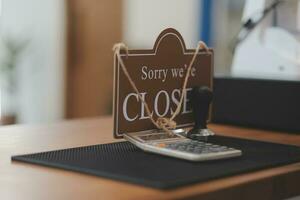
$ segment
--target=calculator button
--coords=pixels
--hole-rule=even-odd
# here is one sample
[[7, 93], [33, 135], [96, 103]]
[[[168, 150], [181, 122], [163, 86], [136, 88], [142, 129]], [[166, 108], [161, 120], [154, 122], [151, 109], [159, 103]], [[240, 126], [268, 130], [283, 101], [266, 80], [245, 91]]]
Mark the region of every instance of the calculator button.
[[155, 134], [143, 135], [139, 136], [139, 138], [145, 141], [154, 140], [168, 139], [179, 138], [181, 137], [175, 134], [170, 134], [172, 135], [164, 133], [158, 133], [160, 134]]
[[164, 143], [160, 143], [155, 145], [158, 147], [159, 147], [163, 148], [166, 147], [166, 144]]
[[198, 153], [202, 153], [203, 150], [201, 149], [195, 149], [195, 151], [193, 152]]
[[178, 142], [167, 144], [162, 145], [160, 142], [160, 147], [162, 147], [176, 151], [178, 151], [196, 154], [201, 154], [214, 153], [230, 151], [236, 149], [225, 147], [227, 146], [223, 146], [215, 144], [208, 143], [197, 141], [186, 141], [182, 142]]
[[237, 149], [231, 148], [227, 148], [227, 151], [232, 151]]
[[178, 145], [174, 144], [169, 144], [165, 146], [168, 148], [174, 148]]

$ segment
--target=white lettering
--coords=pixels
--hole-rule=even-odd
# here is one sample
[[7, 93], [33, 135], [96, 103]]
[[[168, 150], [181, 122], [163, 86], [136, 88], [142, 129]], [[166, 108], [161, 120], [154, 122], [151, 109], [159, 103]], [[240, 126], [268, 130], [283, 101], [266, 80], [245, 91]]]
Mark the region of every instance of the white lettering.
[[181, 68], [179, 70], [179, 77], [181, 77], [181, 79], [184, 75], [184, 70], [185, 69]]
[[148, 69], [148, 67], [147, 66], [143, 66], [141, 70], [142, 72], [142, 74], [141, 79], [144, 80], [148, 79], [149, 80], [153, 80], [151, 79], [158, 80], [162, 80], [160, 81], [165, 82], [167, 78], [168, 72], [169, 69]]
[[[171, 94], [171, 98], [174, 103], [175, 103], [176, 107], [179, 105], [180, 94], [180, 90], [178, 89], [174, 89]], [[174, 112], [171, 108], [171, 113], [172, 115], [175, 111], [174, 109]], [[177, 92], [178, 100], [175, 95]]]
[[[153, 110], [151, 114], [150, 112], [150, 116], [151, 116], [155, 115], [159, 117], [163, 117], [167, 115], [168, 113], [173, 114], [174, 114], [175, 110], [179, 104], [181, 95], [181, 90], [179, 89], [175, 89], [171, 92], [170, 96], [165, 90], [160, 90], [155, 96], [151, 97], [154, 100], [152, 106], [153, 104]], [[146, 112], [144, 104], [139, 99], [138, 95], [135, 93], [129, 93], [125, 98], [124, 100], [122, 110], [123, 108], [123, 114], [125, 119], [130, 122], [134, 121], [138, 119], [139, 120], [149, 119], [150, 118]], [[191, 92], [192, 88], [187, 88], [184, 93], [183, 97], [182, 108], [181, 114], [187, 114], [193, 112], [188, 104], [190, 102], [189, 95], [187, 95]], [[138, 113], [134, 115], [132, 112], [128, 113], [129, 109], [133, 106], [139, 106]], [[146, 92], [139, 93], [144, 101], [150, 101], [146, 99], [148, 98], [147, 97], [148, 93]], [[162, 104], [164, 102], [165, 106], [161, 106]]]
[[142, 68], [142, 72], [143, 74], [141, 78], [142, 80], [146, 80], [147, 78], [147, 74], [145, 70], [147, 70], [147, 66], [143, 66]]
[[138, 95], [135, 93], [129, 93], [125, 98], [123, 104], [123, 114], [126, 120], [131, 122], [132, 121], [136, 120], [138, 117], [138, 113], [135, 117], [131, 118], [129, 117], [127, 111], [127, 106], [128, 100], [131, 96], [135, 96], [138, 102]]
[[191, 88], [186, 88], [184, 95], [183, 102], [183, 110], [182, 114], [192, 113], [190, 112], [192, 112], [191, 108], [190, 110], [187, 110], [187, 104], [190, 100], [191, 99], [187, 98], [187, 93], [191, 91], [193, 89]]
[[148, 73], [148, 79], [151, 80], [153, 79], [154, 75], [153, 69], [152, 71], [151, 69]]
[[[139, 119], [147, 119], [151, 117], [147, 116], [149, 115], [145, 116], [145, 107], [143, 103], [141, 103], [141, 115]], [[146, 92], [142, 92], [144, 93], [140, 93], [142, 97], [142, 98], [145, 102], [145, 98]], [[151, 116], [153, 116], [153, 112], [152, 111]]]
[[164, 70], [163, 69], [163, 74], [164, 78], [163, 78], [162, 82], [166, 82], [165, 81], [167, 77], [168, 69]]
[[[170, 105], [170, 101], [169, 96], [167, 92], [163, 90], [162, 90], [158, 92], [155, 98], [154, 105], [154, 109], [157, 116], [162, 117], [163, 117], [168, 113]], [[166, 99], [166, 103], [165, 112], [164, 110], [163, 114], [160, 114], [158, 110], [158, 100], [160, 96], [160, 94], [164, 94]]]
[[195, 75], [196, 69], [194, 66], [191, 70], [191, 75], [193, 78], [196, 74]]
[[172, 68], [171, 71], [172, 71], [172, 75], [173, 77], [177, 77], [178, 75], [178, 73], [179, 69], [177, 68]]

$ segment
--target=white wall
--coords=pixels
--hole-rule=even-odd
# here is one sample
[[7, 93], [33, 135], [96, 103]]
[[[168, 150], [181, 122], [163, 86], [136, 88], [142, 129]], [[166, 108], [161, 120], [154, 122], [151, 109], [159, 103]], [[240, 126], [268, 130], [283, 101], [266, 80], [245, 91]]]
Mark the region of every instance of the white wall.
[[[19, 66], [19, 88], [18, 92], [19, 108], [19, 122], [24, 123], [51, 122], [62, 119], [64, 114], [64, 81], [65, 71], [64, 66], [65, 60], [65, 8], [64, 1], [60, 0], [28, 0], [24, 1], [16, 0], [3, 0], [3, 11], [0, 20], [0, 34], [9, 34], [30, 39], [30, 44]], [[200, 0], [153, 0], [149, 1], [145, 0], [124, 0], [124, 15], [123, 19], [124, 41], [132, 48], [152, 48], [156, 38], [163, 29], [170, 27], [177, 29], [183, 36], [186, 42], [187, 48], [195, 48], [200, 34], [199, 26], [200, 14]]]
[[64, 91], [65, 37], [65, 8], [64, 1], [60, 0], [28, 0], [24, 1], [16, 0], [3, 0], [2, 5], [2, 14], [0, 20], [0, 31], [2, 35], [11, 35], [17, 38], [24, 38], [30, 40], [29, 45], [20, 63], [18, 70], [19, 87], [18, 91], [19, 113], [19, 122], [24, 123], [50, 122], [62, 119], [64, 114]]
[[200, 0], [149, 0], [123, 0], [124, 9], [123, 13], [124, 15], [123, 20], [124, 41], [131, 48], [152, 48], [156, 38], [163, 29], [171, 27], [177, 29], [182, 35], [188, 48], [195, 48], [199, 39], [200, 33], [199, 27], [200, 15]]

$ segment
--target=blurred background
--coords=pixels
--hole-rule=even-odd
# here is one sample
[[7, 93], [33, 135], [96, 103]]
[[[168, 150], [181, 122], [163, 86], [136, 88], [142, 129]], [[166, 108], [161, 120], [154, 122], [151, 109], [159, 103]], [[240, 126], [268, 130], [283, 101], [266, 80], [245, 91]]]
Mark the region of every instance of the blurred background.
[[[131, 49], [142, 48], [151, 49], [156, 38], [163, 29], [170, 27], [177, 29], [185, 39], [188, 48], [195, 48], [198, 40], [202, 40], [215, 49], [215, 74], [230, 74], [233, 56], [230, 44], [238, 32], [242, 24], [242, 16], [246, 2], [242, 0], [188, 0], [151, 0], [112, 0], [108, 1], [100, 0], [25, 0], [0, 0], [0, 114], [1, 124], [31, 123], [47, 123], [72, 118], [92, 117], [112, 114], [113, 56], [112, 47], [115, 42], [124, 41]], [[269, 4], [269, 1], [254, 1]]]

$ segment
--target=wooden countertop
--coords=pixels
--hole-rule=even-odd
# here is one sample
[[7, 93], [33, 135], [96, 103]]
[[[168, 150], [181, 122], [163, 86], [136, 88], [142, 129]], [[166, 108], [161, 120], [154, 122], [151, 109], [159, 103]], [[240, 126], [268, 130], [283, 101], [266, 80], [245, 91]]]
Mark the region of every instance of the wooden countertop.
[[[89, 119], [68, 121], [55, 124], [31, 126], [29, 125], [19, 125], [4, 127], [0, 128], [0, 198], [5, 200], [12, 199], [22, 199], [27, 200], [44, 199], [42, 200], [53, 199], [107, 199], [178, 199], [191, 198], [200, 199], [279, 199], [300, 195], [300, 163], [293, 164], [219, 179], [166, 191], [154, 189], [84, 174], [34, 165], [11, 161], [12, 155], [44, 151], [105, 143], [116, 141], [112, 136], [112, 117], [104, 117], [96, 119]], [[224, 125], [211, 124], [210, 128], [214, 130], [217, 134], [276, 142], [280, 143], [289, 144], [300, 145], [300, 135], [250, 129]]]

